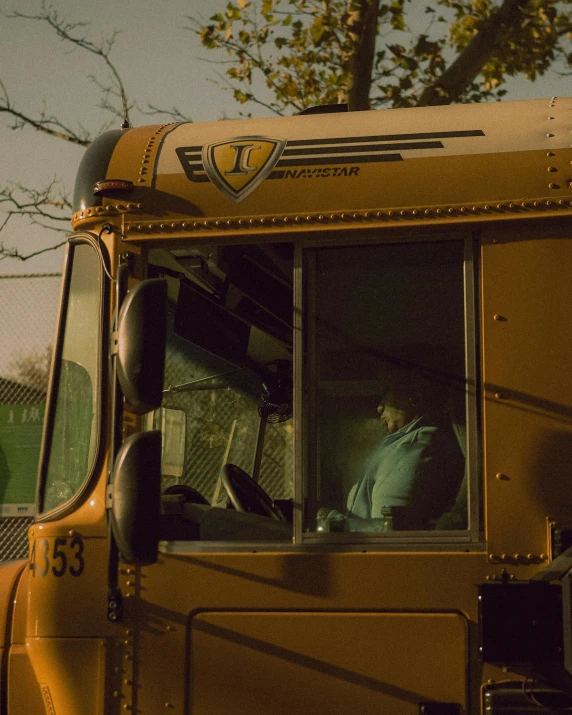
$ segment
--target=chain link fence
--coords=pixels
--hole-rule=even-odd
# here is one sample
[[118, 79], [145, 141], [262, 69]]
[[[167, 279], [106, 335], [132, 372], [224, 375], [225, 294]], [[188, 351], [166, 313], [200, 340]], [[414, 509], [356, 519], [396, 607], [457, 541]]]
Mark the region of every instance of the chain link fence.
[[2, 349], [0, 355], [0, 561], [25, 557], [27, 553], [27, 531], [33, 520], [35, 504], [35, 487], [52, 347], [55, 330], [61, 275], [54, 273], [44, 274], [0, 275], [0, 334], [2, 338]]

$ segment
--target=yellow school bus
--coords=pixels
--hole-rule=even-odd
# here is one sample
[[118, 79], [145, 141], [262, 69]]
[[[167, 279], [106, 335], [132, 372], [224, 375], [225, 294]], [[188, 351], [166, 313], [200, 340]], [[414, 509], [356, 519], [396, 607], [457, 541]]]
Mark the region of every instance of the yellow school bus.
[[528, 101], [361, 112], [326, 106], [293, 117], [146, 126], [107, 132], [88, 148], [78, 172], [38, 480], [36, 519], [29, 532], [29, 558], [0, 568], [1, 712], [12, 715], [263, 714], [455, 715], [563, 711], [571, 705], [572, 642], [570, 581], [572, 529], [572, 97]]

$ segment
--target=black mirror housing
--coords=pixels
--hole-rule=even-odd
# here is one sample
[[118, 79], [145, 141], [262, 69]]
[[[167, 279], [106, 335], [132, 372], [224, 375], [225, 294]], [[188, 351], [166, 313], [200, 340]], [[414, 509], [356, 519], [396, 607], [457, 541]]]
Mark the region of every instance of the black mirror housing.
[[158, 430], [133, 434], [125, 440], [118, 452], [115, 463], [112, 481], [111, 526], [113, 535], [122, 558], [127, 563], [144, 566], [155, 563], [158, 555], [159, 527], [161, 504], [161, 453], [162, 449], [161, 434]]
[[148, 279], [136, 285], [126, 296], [120, 310], [117, 329], [118, 335], [117, 374], [122, 391], [131, 411], [137, 414], [144, 414], [161, 406], [165, 364], [166, 335], [167, 285], [165, 279]]

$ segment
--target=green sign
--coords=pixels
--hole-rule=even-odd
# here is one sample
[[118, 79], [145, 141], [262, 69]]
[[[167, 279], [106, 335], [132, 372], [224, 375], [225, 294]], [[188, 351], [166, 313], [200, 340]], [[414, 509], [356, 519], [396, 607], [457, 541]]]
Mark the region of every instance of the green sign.
[[35, 492], [45, 407], [45, 404], [0, 404], [0, 516], [25, 516], [34, 514], [35, 506]]

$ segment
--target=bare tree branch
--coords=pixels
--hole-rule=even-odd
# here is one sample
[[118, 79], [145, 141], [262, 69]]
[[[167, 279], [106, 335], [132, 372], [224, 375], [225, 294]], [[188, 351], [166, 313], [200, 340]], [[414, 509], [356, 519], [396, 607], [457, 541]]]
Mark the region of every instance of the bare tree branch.
[[[40, 11], [36, 14], [29, 14], [16, 10], [9, 13], [3, 13], [5, 17], [46, 23], [62, 41], [94, 55], [103, 61], [111, 76], [111, 85], [106, 85], [91, 77], [102, 92], [100, 107], [109, 112], [115, 117], [120, 117], [128, 126], [129, 122], [129, 112], [133, 105], [129, 103], [127, 93], [121, 77], [110, 57], [118, 32], [113, 32], [110, 38], [96, 42], [87, 38], [87, 23], [79, 22], [68, 22], [62, 18], [54, 7], [43, 0]], [[28, 126], [55, 137], [83, 146], [88, 146], [92, 140], [90, 134], [83, 128], [78, 132], [55, 116], [48, 114], [45, 109], [36, 117], [19, 111], [11, 101], [5, 85], [0, 82], [0, 112], [6, 113], [14, 119], [12, 129], [19, 129]], [[114, 97], [119, 103], [119, 107], [110, 101], [110, 97]], [[109, 128], [106, 124], [102, 129]]]

